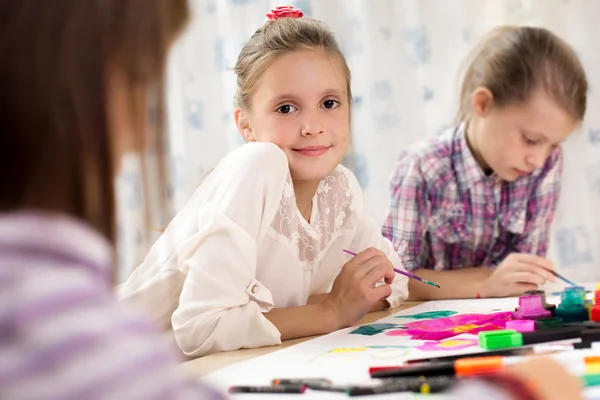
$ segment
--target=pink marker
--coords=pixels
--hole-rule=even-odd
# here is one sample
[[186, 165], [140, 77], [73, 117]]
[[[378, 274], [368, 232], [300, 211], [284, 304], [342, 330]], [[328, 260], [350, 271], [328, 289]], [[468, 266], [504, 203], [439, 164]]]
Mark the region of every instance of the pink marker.
[[512, 321], [507, 321], [506, 324], [506, 329], [510, 330], [514, 330], [518, 332], [530, 332], [535, 330], [535, 321], [533, 320], [514, 320]]

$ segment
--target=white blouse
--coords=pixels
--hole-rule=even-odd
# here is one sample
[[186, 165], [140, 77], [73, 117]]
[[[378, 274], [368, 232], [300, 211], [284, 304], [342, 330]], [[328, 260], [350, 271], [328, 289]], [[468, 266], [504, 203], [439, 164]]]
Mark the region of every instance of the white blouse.
[[[272, 309], [305, 305], [310, 296], [329, 292], [336, 277], [345, 263], [351, 259], [342, 249], [358, 252], [370, 247], [378, 248], [386, 254], [396, 268], [401, 268], [401, 262], [389, 241], [385, 239], [363, 203], [362, 193], [355, 176], [341, 165], [321, 181], [313, 200], [310, 223], [303, 218], [297, 208], [287, 157], [276, 145], [269, 143], [248, 143], [226, 155], [195, 192], [185, 207], [176, 216], [152, 248], [144, 261], [118, 290], [119, 298], [138, 307], [164, 329], [172, 328], [178, 345], [186, 355], [196, 357], [220, 351], [280, 344], [280, 332], [263, 314]], [[408, 296], [407, 279], [397, 274], [388, 301], [392, 307], [396, 307]]]

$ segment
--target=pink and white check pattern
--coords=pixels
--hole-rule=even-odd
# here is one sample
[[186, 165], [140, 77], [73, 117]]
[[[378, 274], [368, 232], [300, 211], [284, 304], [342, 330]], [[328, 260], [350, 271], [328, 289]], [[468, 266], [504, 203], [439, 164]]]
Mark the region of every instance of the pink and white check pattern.
[[463, 126], [448, 130], [436, 138], [418, 143], [402, 153], [395, 167], [390, 183], [391, 200], [382, 231], [391, 241], [405, 263], [407, 270], [421, 268], [445, 270], [476, 266], [496, 266], [508, 255], [513, 252], [546, 255], [550, 229], [559, 196], [563, 159], [561, 149], [557, 148], [550, 154], [542, 168], [511, 182], [501, 180], [496, 174], [486, 175], [475, 160], [467, 144]]

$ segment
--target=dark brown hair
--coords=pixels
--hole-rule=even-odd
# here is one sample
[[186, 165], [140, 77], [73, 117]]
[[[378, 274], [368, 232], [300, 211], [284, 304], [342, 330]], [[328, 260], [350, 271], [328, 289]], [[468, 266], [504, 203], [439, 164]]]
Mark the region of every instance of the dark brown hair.
[[[187, 0], [0, 0], [0, 118], [0, 212], [22, 209], [33, 209], [67, 214], [85, 220], [113, 242], [115, 237], [114, 179], [116, 162], [107, 113], [107, 72], [109, 68], [123, 75], [128, 86], [129, 111], [146, 110], [137, 93], [152, 90], [158, 96], [156, 139], [161, 144], [162, 120], [163, 76], [168, 48], [188, 20]], [[146, 132], [136, 132], [135, 141], [145, 143]], [[145, 116], [133, 115], [133, 119], [140, 120]]]
[[479, 87], [489, 88], [494, 97], [494, 103], [500, 106], [527, 101], [536, 89], [542, 89], [561, 107], [577, 121], [583, 120], [586, 109], [588, 85], [584, 69], [577, 55], [570, 45], [547, 29], [535, 27], [502, 26], [493, 30], [476, 46], [469, 59], [470, 64], [464, 75], [460, 96], [460, 108], [457, 118], [459, 122], [466, 121], [471, 113], [470, 95]]
[[235, 106], [244, 110], [251, 110], [251, 99], [260, 78], [273, 59], [279, 55], [304, 49], [321, 50], [338, 59], [342, 67], [347, 82], [348, 105], [352, 107], [351, 78], [350, 71], [345, 58], [333, 34], [321, 21], [305, 18], [291, 18], [287, 17], [268, 21], [260, 28], [256, 32], [245, 45], [239, 55], [234, 70], [237, 75], [237, 88], [235, 100]]

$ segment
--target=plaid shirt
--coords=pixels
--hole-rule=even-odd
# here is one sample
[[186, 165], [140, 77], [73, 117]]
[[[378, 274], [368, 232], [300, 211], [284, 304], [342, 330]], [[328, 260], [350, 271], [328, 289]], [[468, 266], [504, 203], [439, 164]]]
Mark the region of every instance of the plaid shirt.
[[420, 268], [444, 270], [476, 266], [496, 266], [511, 252], [527, 253], [545, 256], [548, 248], [549, 233], [559, 195], [562, 170], [562, 154], [560, 148], [555, 149], [548, 157], [543, 167], [512, 182], [502, 181], [495, 173], [488, 176], [481, 169], [467, 145], [463, 125], [443, 133], [440, 137], [419, 143], [402, 153], [396, 166], [390, 183], [391, 201], [382, 231], [391, 241], [403, 260], [408, 271]]

